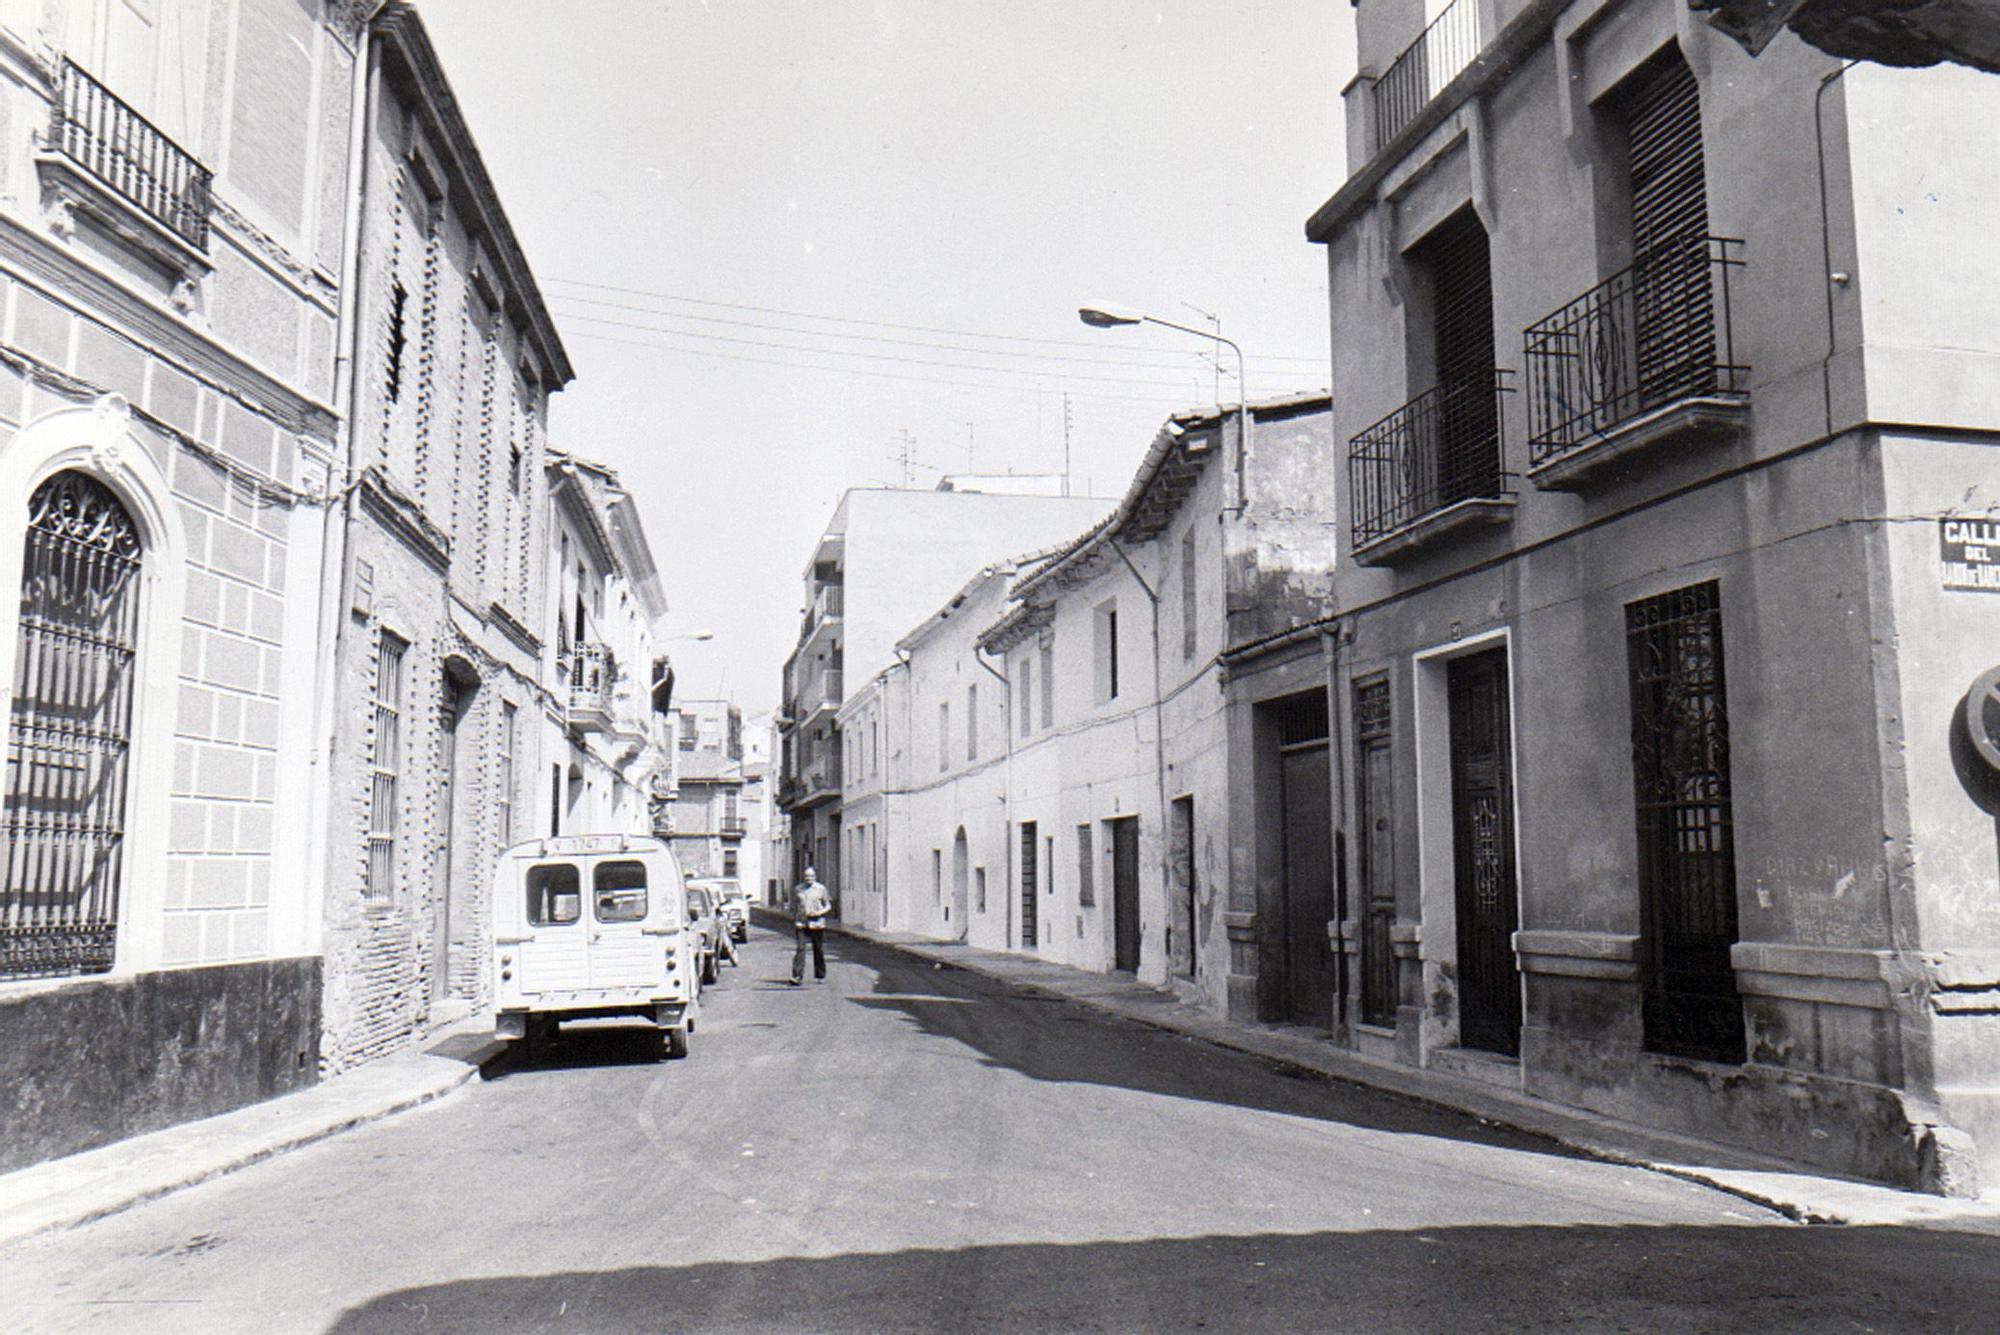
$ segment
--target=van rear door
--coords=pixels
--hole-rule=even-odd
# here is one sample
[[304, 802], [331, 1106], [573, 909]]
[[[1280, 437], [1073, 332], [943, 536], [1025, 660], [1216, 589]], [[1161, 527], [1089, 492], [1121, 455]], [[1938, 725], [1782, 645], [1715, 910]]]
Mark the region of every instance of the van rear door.
[[590, 937], [589, 975], [592, 988], [661, 987], [665, 978], [665, 951], [658, 936], [645, 931], [651, 918], [668, 904], [654, 904], [655, 896], [666, 893], [667, 886], [653, 887], [648, 860], [635, 857], [608, 857], [591, 862], [593, 920]]
[[589, 986], [589, 933], [592, 925], [586, 920], [583, 872], [574, 861], [549, 860], [529, 863], [520, 883], [525, 896], [524, 941], [521, 948], [520, 989], [526, 996], [582, 989]]

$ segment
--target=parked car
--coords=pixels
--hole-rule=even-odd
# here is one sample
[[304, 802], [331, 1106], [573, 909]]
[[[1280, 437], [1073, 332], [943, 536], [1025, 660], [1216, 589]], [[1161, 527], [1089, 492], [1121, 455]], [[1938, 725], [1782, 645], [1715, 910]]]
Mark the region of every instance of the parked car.
[[641, 1018], [658, 1029], [664, 1056], [685, 1057], [699, 1013], [698, 958], [705, 939], [689, 918], [695, 892], [686, 891], [674, 853], [658, 839], [614, 834], [554, 837], [517, 844], [501, 854], [494, 877], [496, 1037], [533, 1047], [554, 1035], [562, 1021], [609, 1017]]
[[690, 883], [711, 891], [718, 898], [720, 915], [725, 920], [731, 939], [739, 943], [747, 942], [749, 921], [749, 902], [748, 893], [736, 878], [700, 878]]
[[700, 982], [705, 985], [715, 984], [719, 979], [718, 958], [723, 952], [722, 939], [725, 929], [719, 910], [719, 901], [712, 887], [697, 883], [689, 883], [686, 890], [690, 925], [698, 932], [698, 965]]

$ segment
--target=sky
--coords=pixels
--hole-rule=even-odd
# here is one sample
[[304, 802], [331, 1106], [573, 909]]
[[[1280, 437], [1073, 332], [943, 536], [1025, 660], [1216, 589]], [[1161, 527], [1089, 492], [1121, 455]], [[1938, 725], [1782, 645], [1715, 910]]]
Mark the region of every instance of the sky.
[[1303, 222], [1344, 175], [1339, 90], [1353, 73], [1351, 9], [1333, 0], [1138, 3], [1123, 0], [419, 0], [420, 11], [578, 374], [552, 405], [551, 443], [615, 467], [639, 503], [670, 606], [670, 640], [682, 698], [731, 697], [752, 714], [775, 704], [803, 602], [804, 564], [846, 487], [936, 484], [941, 472], [1060, 472], [1067, 435], [1074, 491], [1117, 496], [1169, 412], [1237, 397], [1234, 357], [1205, 339], [1153, 327], [1092, 330], [1077, 321], [1078, 306], [1103, 301], [1226, 335], [1243, 346], [1252, 400], [1328, 383], [1324, 252], [1303, 239]]

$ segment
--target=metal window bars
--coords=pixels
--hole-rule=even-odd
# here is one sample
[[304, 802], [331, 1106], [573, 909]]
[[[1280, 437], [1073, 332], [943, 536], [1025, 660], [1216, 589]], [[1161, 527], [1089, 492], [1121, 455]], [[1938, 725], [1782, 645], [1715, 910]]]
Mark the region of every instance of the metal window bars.
[[30, 500], [8, 749], [4, 815], [6, 846], [0, 861], [0, 980], [108, 972], [113, 963], [124, 862], [124, 835], [140, 602], [141, 542], [135, 523], [106, 487], [81, 473], [64, 472], [41, 484]]
[[1738, 940], [1730, 752], [1718, 583], [1711, 581], [1629, 604], [1626, 609], [1641, 918], [1642, 1016], [1646, 1048], [1652, 1051], [1729, 1062], [1744, 1061], [1745, 1034], [1729, 948]]
[[1481, 48], [1481, 31], [1478, 0], [1453, 0], [1371, 85], [1375, 122], [1375, 151], [1379, 152], [1414, 118], [1430, 100], [1468, 66]]
[[198, 251], [205, 252], [208, 240], [212, 173], [183, 148], [66, 56], [59, 67], [57, 95], [51, 111], [50, 145], [135, 208]]
[[1644, 413], [1687, 398], [1745, 394], [1749, 367], [1737, 361], [1733, 337], [1731, 271], [1742, 268], [1741, 240], [1687, 234], [1659, 243], [1632, 264], [1527, 329], [1524, 338], [1531, 421], [1530, 458], [1535, 465], [1587, 444]]
[[1503, 471], [1503, 395], [1511, 391], [1505, 370], [1493, 369], [1453, 376], [1350, 440], [1349, 470], [1352, 546], [1357, 549], [1462, 501], [1511, 496], [1511, 476]]

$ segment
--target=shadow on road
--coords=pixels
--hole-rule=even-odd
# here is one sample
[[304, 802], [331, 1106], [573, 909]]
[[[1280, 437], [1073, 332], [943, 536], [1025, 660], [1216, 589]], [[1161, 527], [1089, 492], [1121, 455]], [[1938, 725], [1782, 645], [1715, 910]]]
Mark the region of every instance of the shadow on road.
[[1403, 1100], [1384, 1092], [1345, 1083], [1091, 1010], [1066, 999], [960, 969], [938, 968], [881, 947], [848, 939], [840, 942], [839, 958], [873, 967], [875, 995], [850, 998], [857, 1006], [902, 1012], [926, 1032], [961, 1043], [987, 1062], [1044, 1081], [1089, 1083], [1341, 1123], [1374, 1130], [1425, 1135], [1567, 1157], [1577, 1156], [1545, 1138], [1489, 1125], [1472, 1116]]
[[1769, 1226], [1472, 1226], [1418, 1230], [1234, 1235], [1128, 1242], [1006, 1245], [460, 1280], [388, 1293], [341, 1315], [334, 1332], [741, 1330], [886, 1331], [918, 1330], [1192, 1329], [1797, 1331], [1834, 1329], [1987, 1331], [2000, 1327], [2000, 1293], [1990, 1279], [2000, 1261], [2000, 1238], [1920, 1231]]

